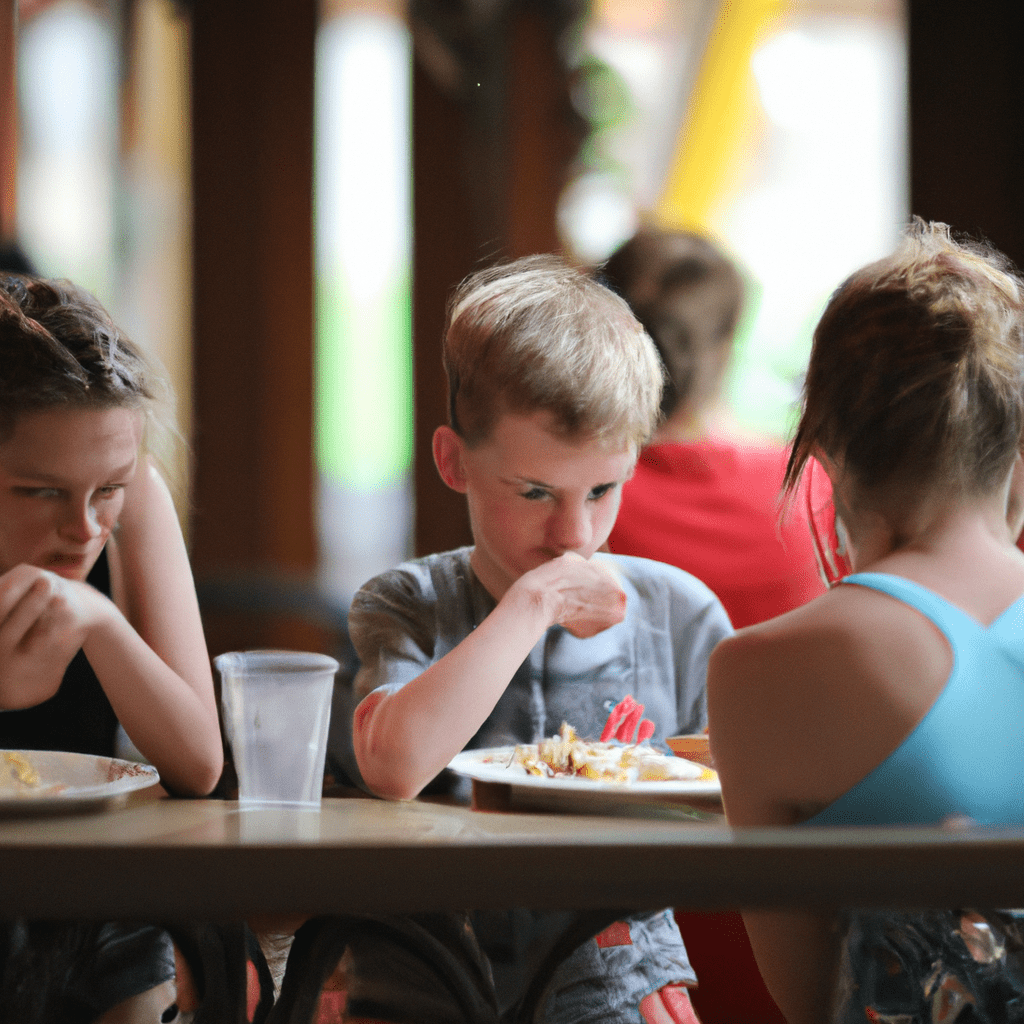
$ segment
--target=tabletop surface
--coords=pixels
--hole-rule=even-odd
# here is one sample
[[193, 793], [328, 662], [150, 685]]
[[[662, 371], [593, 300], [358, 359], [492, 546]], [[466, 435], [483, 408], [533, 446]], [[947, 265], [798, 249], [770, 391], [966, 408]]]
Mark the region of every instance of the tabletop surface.
[[198, 916], [233, 920], [255, 914], [380, 913], [455, 908], [694, 908], [872, 905], [907, 906], [1017, 906], [1024, 903], [1024, 830], [888, 828], [794, 828], [732, 830], [720, 823], [693, 823], [669, 812], [650, 817], [481, 811], [420, 801], [388, 802], [371, 799], [325, 799], [320, 811], [242, 808], [230, 800], [139, 800], [83, 814], [4, 818], [0, 823], [0, 909], [6, 917]]

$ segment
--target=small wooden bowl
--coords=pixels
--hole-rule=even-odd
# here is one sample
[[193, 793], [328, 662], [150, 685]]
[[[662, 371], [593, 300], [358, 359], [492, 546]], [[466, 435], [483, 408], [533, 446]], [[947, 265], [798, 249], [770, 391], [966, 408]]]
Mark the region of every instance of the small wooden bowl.
[[711, 756], [709, 745], [709, 736], [705, 733], [667, 737], [666, 743], [676, 755], [710, 768], [714, 767]]

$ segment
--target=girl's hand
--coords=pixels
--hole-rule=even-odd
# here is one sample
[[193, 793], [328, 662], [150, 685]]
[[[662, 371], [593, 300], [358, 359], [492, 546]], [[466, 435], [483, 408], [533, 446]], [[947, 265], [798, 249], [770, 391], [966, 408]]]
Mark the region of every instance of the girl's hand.
[[32, 707], [52, 697], [60, 686], [65, 671], [93, 627], [107, 615], [116, 614], [112, 604], [88, 584], [68, 580], [35, 566], [19, 565], [0, 576], [0, 708], [7, 710]]

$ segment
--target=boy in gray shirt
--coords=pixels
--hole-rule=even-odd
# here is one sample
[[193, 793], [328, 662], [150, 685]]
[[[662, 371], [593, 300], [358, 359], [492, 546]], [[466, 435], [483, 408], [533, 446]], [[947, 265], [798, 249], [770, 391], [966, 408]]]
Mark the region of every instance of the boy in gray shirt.
[[[610, 710], [631, 693], [655, 724], [654, 742], [676, 733], [701, 731], [706, 724], [705, 673], [710, 651], [732, 628], [716, 596], [690, 574], [657, 562], [599, 553], [616, 518], [622, 487], [657, 419], [663, 374], [654, 347], [624, 302], [607, 289], [555, 257], [532, 257], [470, 276], [452, 297], [444, 345], [451, 419], [433, 437], [434, 458], [444, 482], [467, 497], [475, 545], [409, 562], [370, 581], [354, 598], [348, 627], [360, 658], [352, 739], [356, 766], [366, 788], [385, 798], [412, 799], [464, 748], [538, 741], [569, 721], [581, 736], [598, 737]], [[593, 936], [578, 915], [526, 912], [468, 915], [440, 945], [484, 979], [493, 976], [496, 1015], [514, 1020], [541, 963], [570, 945], [538, 998], [538, 1020], [556, 1022], [696, 1021], [684, 989], [696, 981], [670, 910], [632, 915]], [[438, 992], [418, 1002], [429, 982], [409, 985], [408, 943], [389, 944], [378, 937], [350, 946], [349, 1005], [364, 1003], [377, 1017], [409, 1020], [414, 1006], [437, 1020]], [[448, 927], [435, 916], [400, 925], [438, 935]], [[446, 1019], [463, 1019], [455, 1005]]]

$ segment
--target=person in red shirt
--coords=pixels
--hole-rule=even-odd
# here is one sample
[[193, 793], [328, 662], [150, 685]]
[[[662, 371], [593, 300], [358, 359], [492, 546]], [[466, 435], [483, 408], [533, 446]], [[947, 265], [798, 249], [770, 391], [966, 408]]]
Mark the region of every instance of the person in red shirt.
[[779, 615], [823, 593], [803, 495], [784, 509], [779, 505], [789, 449], [774, 440], [739, 436], [721, 424], [721, 392], [743, 303], [743, 282], [734, 264], [710, 241], [694, 233], [643, 228], [613, 254], [600, 272], [607, 283], [627, 300], [656, 343], [666, 368], [668, 381], [662, 401], [663, 422], [640, 458], [633, 477], [624, 487], [621, 509], [608, 543], [610, 551], [655, 559], [682, 567], [706, 583], [719, 597], [737, 629]]

